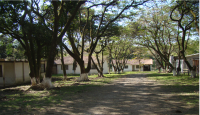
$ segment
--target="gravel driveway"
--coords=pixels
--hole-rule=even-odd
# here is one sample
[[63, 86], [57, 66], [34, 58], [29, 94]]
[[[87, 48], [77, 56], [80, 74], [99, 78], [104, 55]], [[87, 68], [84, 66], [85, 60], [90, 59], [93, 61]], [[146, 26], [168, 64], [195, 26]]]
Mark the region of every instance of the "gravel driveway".
[[146, 115], [155, 115], [153, 114], [160, 115], [180, 115], [184, 114], [193, 115], [198, 115], [199, 111], [198, 107], [194, 108], [181, 102], [176, 95], [172, 93], [168, 90], [161, 88], [161, 84], [155, 81], [147, 79], [145, 74], [137, 74], [133, 75], [129, 75], [125, 77], [117, 79], [113, 83], [99, 87], [95, 87], [79, 93], [73, 97], [66, 97], [66, 100], [63, 100], [61, 104], [57, 105], [54, 107], [48, 107], [42, 110], [37, 111], [37, 110], [32, 113], [35, 114], [47, 114], [45, 115], [54, 114], [60, 115], [71, 114], [78, 114], [83, 115], [87, 114], [91, 115], [96, 114], [115, 114]]

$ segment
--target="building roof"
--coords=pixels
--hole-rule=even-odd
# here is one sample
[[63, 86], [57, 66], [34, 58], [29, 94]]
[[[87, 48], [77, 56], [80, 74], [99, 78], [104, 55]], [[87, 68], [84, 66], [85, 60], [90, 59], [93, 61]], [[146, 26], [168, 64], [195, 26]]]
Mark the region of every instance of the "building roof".
[[[187, 55], [184, 57], [189, 58], [199, 59], [199, 53], [197, 53], [195, 54]], [[174, 56], [175, 61], [177, 59], [179, 59], [178, 56]], [[182, 55], [180, 59], [183, 59]]]
[[199, 58], [199, 53], [194, 54], [188, 55], [186, 57], [198, 56]]
[[[153, 60], [152, 59], [128, 59], [127, 62], [127, 64], [134, 65], [139, 65], [139, 60], [140, 60], [140, 64], [148, 65], [152, 65], [153, 64]], [[115, 60], [112, 61], [115, 63]]]
[[153, 64], [153, 60], [151, 59], [129, 59], [127, 62], [127, 64], [134, 65], [139, 65], [139, 60], [140, 62], [140, 64], [148, 65], [152, 65]]
[[[64, 64], [73, 64], [74, 60], [71, 56], [65, 56], [67, 57], [63, 57], [64, 61]], [[87, 64], [88, 62], [88, 56], [83, 56], [84, 63]], [[58, 59], [53, 62], [56, 64], [62, 64], [61, 61], [61, 59]], [[93, 59], [95, 63], [98, 63], [96, 57], [97, 56], [92, 56]], [[101, 64], [101, 57], [99, 57], [99, 60]], [[104, 60], [105, 62], [105, 58], [104, 56]]]

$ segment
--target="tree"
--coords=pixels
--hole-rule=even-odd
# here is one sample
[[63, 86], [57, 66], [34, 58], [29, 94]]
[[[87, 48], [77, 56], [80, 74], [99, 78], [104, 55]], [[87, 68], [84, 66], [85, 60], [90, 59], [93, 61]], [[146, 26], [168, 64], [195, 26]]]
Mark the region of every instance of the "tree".
[[132, 55], [133, 47], [132, 40], [128, 38], [124, 37], [126, 38], [119, 38], [121, 37], [118, 38], [113, 40], [109, 43], [108, 48], [110, 57], [112, 60], [111, 59], [112, 66], [116, 74], [117, 70], [119, 74], [121, 70], [123, 73], [123, 71], [128, 60], [131, 56]]
[[[105, 51], [105, 54], [109, 54], [106, 51], [107, 47], [106, 49], [109, 39], [110, 41], [110, 38], [114, 36], [118, 36], [120, 35], [120, 31], [119, 30], [123, 28], [121, 27], [117, 24], [114, 23], [110, 25], [105, 33], [105, 34], [104, 38], [103, 36], [96, 48], [94, 52], [95, 52], [96, 56], [96, 59], [98, 63], [96, 64], [98, 64], [97, 66], [92, 58], [92, 61], [93, 63], [98, 72], [98, 77], [104, 77], [103, 74], [103, 64], [105, 59], [104, 54]], [[101, 54], [101, 64], [99, 58], [99, 54]], [[108, 60], [109, 62], [109, 66], [110, 64], [110, 60]], [[110, 65], [109, 67], [109, 72], [110, 70]]]
[[[103, 56], [103, 50], [104, 50], [104, 48], [106, 47], [106, 44], [103, 44], [103, 41], [101, 47], [100, 51], [94, 51], [96, 55], [97, 64], [95, 62], [92, 56], [91, 60], [93, 64], [94, 65], [98, 72], [98, 77], [104, 77], [104, 75], [103, 75], [103, 63], [104, 63], [103, 58], [105, 57]], [[99, 54], [102, 52], [101, 58], [102, 58], [101, 63], [100, 63], [100, 60], [99, 60]], [[105, 42], [106, 43], [106, 42]], [[98, 64], [98, 65], [97, 65]]]
[[29, 62], [30, 72], [31, 81], [32, 85], [36, 85], [36, 82], [40, 84], [40, 61], [43, 56], [44, 58], [44, 50], [42, 49], [47, 42], [46, 38], [49, 38], [48, 34], [45, 31], [43, 25], [42, 25], [40, 20], [34, 19], [37, 17], [36, 16], [32, 14], [30, 7], [31, 2], [25, 1], [12, 2], [8, 1], [4, 1], [0, 2], [0, 10], [1, 14], [0, 23], [1, 23], [0, 32], [4, 35], [8, 35], [12, 37], [12, 39], [16, 39], [21, 45], [24, 48], [25, 52], [24, 54], [27, 56]]
[[[112, 1], [110, 2], [105, 2], [94, 4], [96, 3], [88, 2], [92, 4], [84, 9], [86, 10], [82, 10], [82, 11], [86, 11], [88, 13], [81, 12], [81, 10], [79, 12], [79, 21], [78, 19], [79, 27], [79, 36], [81, 36], [77, 38], [71, 34], [74, 32], [71, 30], [70, 29], [67, 33], [68, 41], [69, 39], [70, 43], [72, 50], [70, 50], [64, 43], [63, 45], [66, 50], [76, 61], [79, 64], [81, 72], [80, 78], [77, 80], [80, 81], [88, 80], [88, 75], [86, 74], [90, 71], [91, 67], [91, 57], [101, 37], [105, 36], [105, 34], [104, 34], [109, 26], [117, 20], [123, 12], [131, 7], [136, 7], [146, 2], [146, 1], [137, 2], [133, 1], [132, 1], [128, 4], [122, 4], [116, 1]], [[88, 53], [88, 63], [86, 69], [85, 67], [83, 59], [83, 57], [86, 41], [85, 43], [87, 36], [89, 39], [89, 45], [86, 50]], [[104, 9], [99, 12], [94, 13], [94, 11], [90, 9], [97, 6], [100, 6]], [[77, 43], [76, 41], [80, 41], [78, 46], [82, 47], [81, 48], [80, 52], [78, 48], [75, 44]], [[118, 8], [118, 11], [113, 12], [111, 8]], [[105, 15], [109, 13], [109, 11], [112, 11], [112, 15]], [[93, 24], [98, 26], [96, 27], [98, 28], [92, 28], [94, 27]], [[88, 32], [88, 35], [86, 35], [86, 32]], [[87, 28], [88, 26], [89, 24], [89, 29]]]
[[63, 48], [61, 44], [60, 46], [60, 48], [61, 52], [60, 50], [61, 54], [61, 60], [63, 72], [63, 76], [64, 78], [62, 79], [67, 80], [67, 76], [64, 62], [63, 55]]
[[[35, 85], [35, 76], [38, 80], [39, 83], [40, 69], [40, 64], [41, 54], [44, 54], [44, 57], [47, 57], [47, 64], [45, 77], [42, 84], [40, 85], [48, 88], [54, 86], [51, 84], [52, 66], [53, 68], [54, 59], [57, 53], [56, 46], [61, 42], [64, 35], [72, 21], [75, 17], [78, 10], [81, 5], [85, 3], [85, 1], [70, 2], [60, 1], [59, 2], [53, 1], [48, 4], [43, 4], [43, 8], [39, 6], [39, 1], [32, 0], [31, 2], [26, 1], [20, 2], [22, 1], [16, 2], [1, 2], [0, 7], [1, 5], [1, 12], [2, 16], [0, 19], [1, 23], [0, 32], [3, 34], [8, 34], [19, 41], [20, 43], [26, 51], [25, 54], [28, 58], [30, 69], [30, 74], [32, 85]], [[65, 19], [65, 21], [62, 20]]]
[[[196, 74], [195, 73], [195, 69], [197, 68], [192, 67], [185, 56], [185, 52], [187, 48], [187, 45], [189, 38], [186, 40], [186, 35], [188, 30], [189, 32], [192, 27], [192, 22], [193, 24], [195, 19], [190, 17], [191, 16], [187, 16], [190, 15], [188, 13], [192, 10], [189, 8], [194, 8], [194, 7], [199, 5], [199, 2], [195, 1], [179, 1], [181, 2], [177, 2], [177, 3], [172, 9], [170, 15], [170, 19], [173, 21], [177, 22], [182, 32], [182, 36], [180, 41], [178, 40], [177, 39], [177, 43], [178, 41], [181, 46], [180, 49], [181, 49], [180, 53], [184, 60], [184, 61], [188, 67], [190, 72], [191, 72], [191, 77], [193, 77], [194, 78]], [[176, 13], [177, 11], [178, 15], [177, 17]], [[188, 36], [190, 35], [190, 31], [188, 34]]]
[[[137, 44], [147, 47], [149, 50], [154, 56], [157, 61], [164, 70], [167, 69], [166, 67], [170, 66], [171, 70], [174, 70], [174, 66], [173, 64], [169, 62], [169, 58], [172, 53], [174, 49], [174, 45], [175, 38], [174, 40], [175, 35], [174, 31], [175, 31], [173, 24], [170, 21], [170, 20], [166, 14], [166, 13], [170, 9], [165, 6], [161, 6], [160, 8], [152, 8], [152, 10], [147, 10], [150, 11], [145, 14], [146, 15], [143, 14], [140, 19], [136, 22], [140, 23], [140, 33], [144, 33], [143, 34], [139, 34], [140, 38], [142, 38], [137, 41]], [[145, 17], [145, 15], [147, 16], [149, 17]]]
[[6, 36], [1, 35], [0, 38], [0, 52], [1, 50], [0, 54], [0, 58], [5, 58], [9, 56], [9, 54], [13, 54], [13, 50], [12, 45], [13, 39], [11, 39]]

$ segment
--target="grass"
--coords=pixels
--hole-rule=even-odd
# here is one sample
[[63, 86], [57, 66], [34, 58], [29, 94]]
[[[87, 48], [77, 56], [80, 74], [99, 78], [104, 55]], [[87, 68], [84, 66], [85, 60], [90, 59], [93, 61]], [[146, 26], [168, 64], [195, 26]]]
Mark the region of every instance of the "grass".
[[[27, 92], [19, 88], [21, 87], [15, 87], [12, 89], [9, 88], [5, 89], [0, 89], [0, 113], [8, 112], [11, 111], [17, 114], [20, 111], [27, 112], [32, 111], [36, 109], [43, 109], [47, 106], [55, 106], [59, 105], [62, 101], [67, 99], [70, 100], [70, 96], [71, 97], [77, 94], [77, 93], [90, 91], [94, 89], [103, 85], [111, 83], [113, 80], [121, 77], [128, 74], [132, 74], [135, 72], [124, 72], [126, 73], [117, 74], [111, 73], [113, 74], [105, 74], [105, 78], [97, 78], [97, 75], [90, 75], [88, 76], [90, 80], [91, 81], [81, 82], [79, 83], [75, 81], [78, 76], [79, 78], [79, 74], [68, 74], [67, 77], [72, 79], [69, 80], [71, 81], [63, 81], [63, 76], [61, 75], [53, 75], [52, 78], [52, 82], [57, 88], [57, 86], [60, 88], [49, 90], [37, 91], [33, 91], [33, 90]], [[26, 89], [30, 87], [31, 86], [27, 85]]]
[[156, 80], [165, 85], [162, 87], [165, 88], [169, 90], [170, 92], [168, 93], [173, 93], [177, 95], [177, 97], [183, 101], [188, 104], [194, 105], [198, 105], [199, 103], [199, 77], [195, 78], [191, 78], [187, 75], [174, 76], [170, 73], [166, 74], [160, 73], [153, 73], [148, 75], [150, 79]]
[[[13, 89], [0, 89], [0, 113], [4, 114], [4, 112], [13, 112], [13, 110], [16, 115], [19, 111], [21, 111], [25, 112], [25, 114], [31, 111], [38, 110], [42, 110], [48, 106], [48, 107], [57, 106], [64, 100], [70, 100], [72, 96], [74, 96], [80, 93], [81, 92], [88, 92], [94, 90], [98, 87], [111, 83], [114, 80], [123, 76], [130, 74], [144, 74], [148, 73], [149, 78], [152, 79], [157, 80], [163, 83], [164, 85], [163, 87], [168, 89], [172, 92], [176, 94], [180, 99], [189, 104], [193, 104], [197, 105], [199, 102], [198, 94], [197, 91], [199, 91], [199, 78], [194, 78], [196, 79], [189, 78], [189, 76], [181, 76], [173, 77], [172, 74], [162, 74], [154, 72], [123, 72], [125, 73], [115, 74], [116, 73], [109, 74], [105, 74], [105, 78], [97, 78], [97, 75], [90, 75], [88, 76], [90, 80], [91, 81], [81, 82], [80, 83], [75, 81], [76, 78], [79, 77], [79, 74], [74, 75], [69, 73], [66, 77], [71, 78], [70, 81], [63, 81], [63, 76], [61, 75], [53, 75], [52, 77], [53, 83], [57, 88], [57, 86], [61, 88], [59, 88], [50, 90], [36, 91], [32, 91], [32, 90], [27, 92], [23, 90], [20, 89], [21, 85], [20, 87], [16, 87]], [[27, 88], [29, 87], [28, 85]]]

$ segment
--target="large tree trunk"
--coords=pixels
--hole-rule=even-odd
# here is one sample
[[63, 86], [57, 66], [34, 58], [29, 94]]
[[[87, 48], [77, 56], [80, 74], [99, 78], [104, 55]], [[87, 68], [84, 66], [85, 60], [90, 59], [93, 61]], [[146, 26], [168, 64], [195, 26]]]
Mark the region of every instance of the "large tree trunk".
[[77, 64], [75, 59], [74, 59], [73, 63], [73, 67], [74, 75], [76, 72], [75, 73], [77, 65]]
[[79, 82], [84, 81], [88, 81], [89, 80], [88, 77], [88, 73], [81, 73], [79, 78], [76, 80]]
[[[84, 61], [77, 61], [80, 67], [81, 73], [79, 78], [77, 78], [78, 83], [79, 82], [84, 81], [89, 81], [88, 76], [88, 72], [90, 72], [86, 70], [84, 63]], [[90, 64], [91, 64], [91, 63], [90, 62]]]
[[56, 38], [57, 34], [51, 39], [53, 39], [51, 45], [48, 47], [50, 48], [48, 52], [47, 64], [45, 76], [42, 83], [44, 87], [45, 86], [48, 86], [45, 88], [49, 88], [54, 87], [52, 83], [51, 82], [52, 70], [54, 62], [54, 59], [56, 55], [56, 50], [57, 42]]
[[[77, 80], [78, 82], [85, 81], [89, 81], [88, 77], [88, 73], [84, 73], [82, 70], [80, 76]], [[80, 69], [83, 70], [83, 68]], [[85, 69], [85, 68], [84, 67], [84, 69]]]

